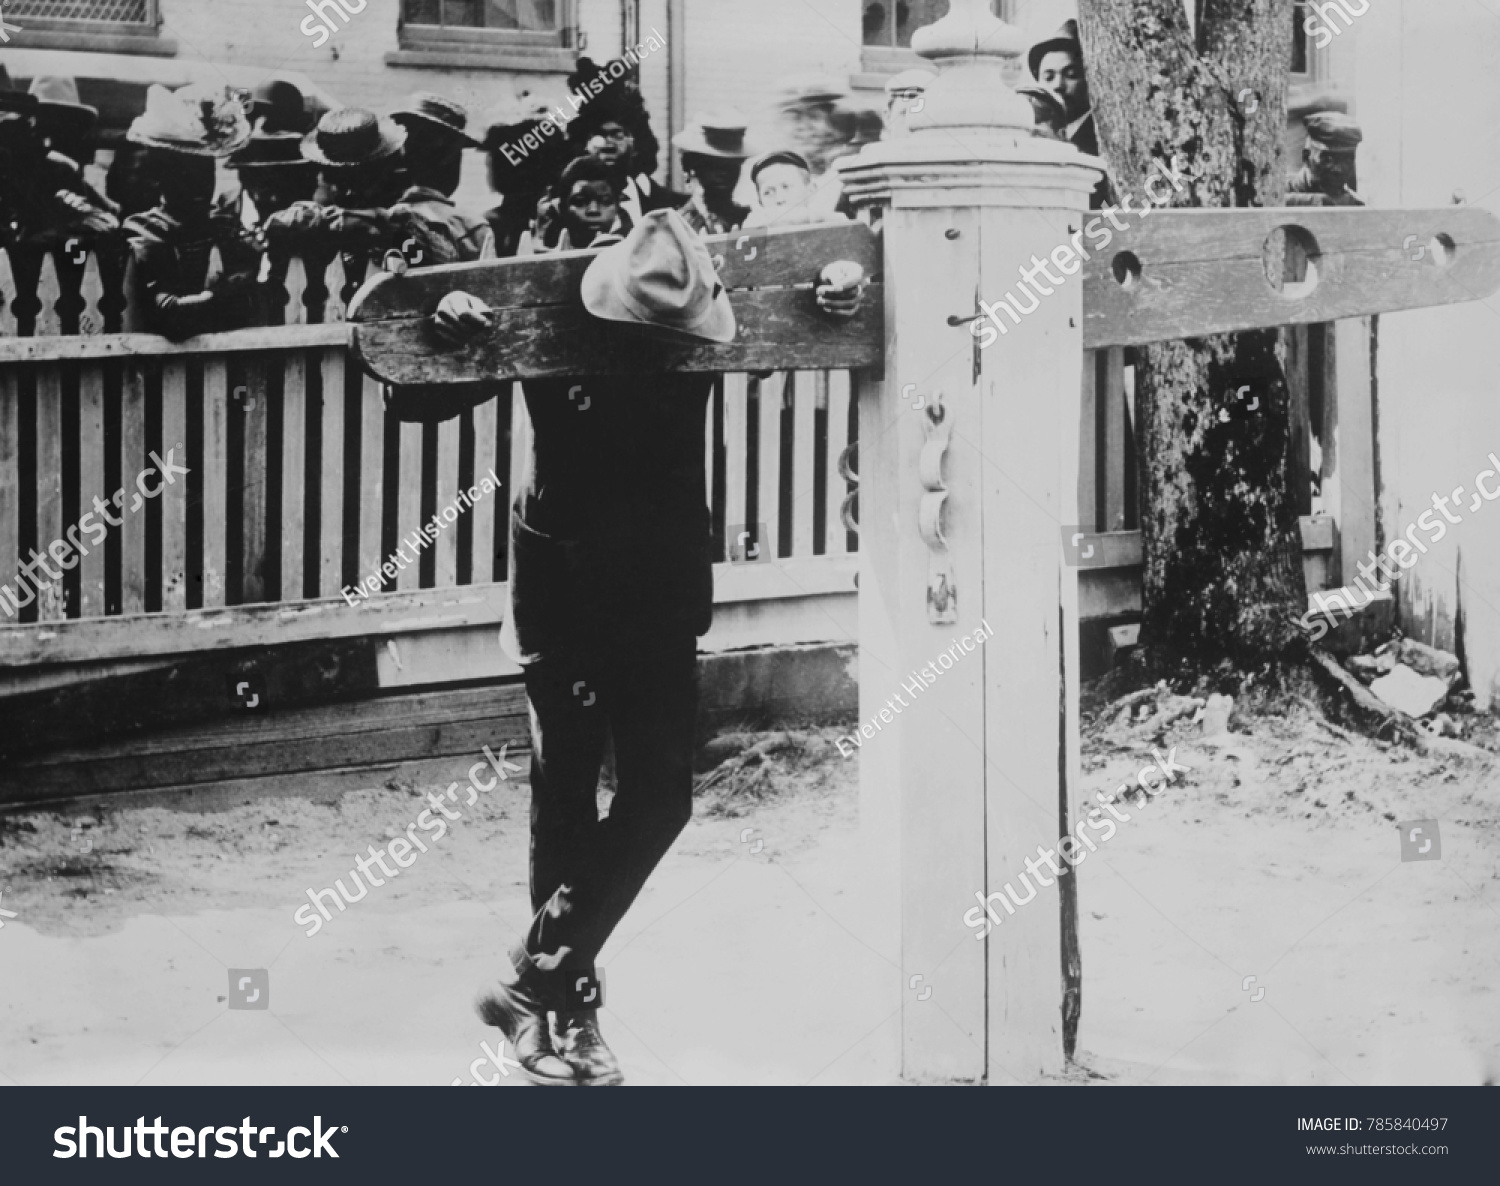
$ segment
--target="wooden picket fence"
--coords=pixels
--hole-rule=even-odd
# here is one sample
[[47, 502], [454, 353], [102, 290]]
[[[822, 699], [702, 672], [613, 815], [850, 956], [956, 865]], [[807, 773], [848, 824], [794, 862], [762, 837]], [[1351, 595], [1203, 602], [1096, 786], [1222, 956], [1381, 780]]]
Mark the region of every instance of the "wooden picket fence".
[[[474, 718], [442, 742], [462, 752], [483, 714], [474, 687], [516, 671], [492, 641], [504, 611], [510, 493], [528, 448], [529, 425], [518, 386], [502, 385], [499, 397], [441, 425], [402, 424], [386, 413], [383, 388], [352, 361], [342, 307], [360, 276], [345, 277], [341, 263], [289, 262], [272, 280], [285, 286], [284, 324], [174, 342], [138, 332], [57, 334], [85, 296], [81, 330], [99, 323], [106, 286], [92, 257], [78, 285], [43, 263], [38, 335], [0, 340], [0, 584], [16, 588], [19, 563], [63, 539], [101, 500], [123, 520], [34, 602], [0, 621], [0, 705], [18, 721], [32, 754], [45, 743], [61, 755], [12, 770], [27, 796], [62, 797], [78, 786], [159, 785], [207, 767], [217, 707], [146, 704], [178, 687], [210, 688], [224, 670], [248, 671], [249, 656], [282, 655], [281, 704], [332, 704], [406, 687], [455, 687], [422, 710], [437, 722], [454, 706]], [[719, 377], [704, 442], [717, 552], [717, 622], [705, 648], [724, 652], [775, 643], [854, 642], [856, 631], [858, 408], [863, 372], [804, 370]], [[1106, 563], [1080, 572], [1080, 619], [1095, 632], [1140, 614], [1140, 544], [1129, 352], [1114, 348], [1086, 353], [1082, 399], [1081, 530], [1095, 533]], [[1326, 440], [1339, 397], [1330, 341], [1317, 326], [1295, 330], [1291, 376], [1306, 455], [1316, 417]], [[66, 750], [81, 731], [120, 738], [183, 722], [204, 724], [178, 761], [120, 776], [118, 765]], [[445, 507], [457, 513], [419, 557], [352, 610], [344, 597]], [[1337, 581], [1337, 534], [1329, 517], [1305, 517], [1303, 531], [1310, 589]], [[169, 456], [189, 473], [133, 507], [136, 478]], [[333, 761], [339, 731], [365, 725], [333, 719], [303, 762]], [[768, 563], [737, 563], [736, 545], [748, 529]], [[467, 507], [457, 498], [489, 475], [499, 488]], [[391, 747], [435, 744], [419, 731], [382, 739]], [[1348, 436], [1339, 455], [1346, 467], [1369, 445]], [[0, 801], [20, 793], [0, 778]], [[218, 778], [240, 767], [226, 755]], [[1345, 353], [1359, 353], [1358, 326]]]

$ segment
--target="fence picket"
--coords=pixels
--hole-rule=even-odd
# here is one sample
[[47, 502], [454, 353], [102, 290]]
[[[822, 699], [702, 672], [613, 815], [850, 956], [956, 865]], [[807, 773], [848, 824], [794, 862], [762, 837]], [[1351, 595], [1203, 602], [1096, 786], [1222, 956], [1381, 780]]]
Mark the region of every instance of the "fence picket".
[[[161, 542], [162, 610], [169, 613], [182, 613], [187, 607], [187, 520], [188, 491], [185, 477], [179, 476], [169, 484], [159, 472], [145, 478], [147, 489], [161, 488], [157, 499], [161, 507]], [[175, 460], [178, 465], [194, 465], [193, 461], [181, 460], [186, 456], [191, 457], [187, 428], [187, 361], [168, 358], [162, 370], [162, 412], [160, 456], [165, 460], [170, 450], [176, 450]], [[127, 507], [131, 507], [140, 492], [136, 486], [138, 476], [146, 467], [156, 468], [150, 460], [139, 469], [121, 474], [126, 488]]]
[[321, 437], [320, 473], [321, 483], [319, 550], [321, 561], [319, 596], [325, 598], [337, 596], [344, 584], [343, 565], [344, 548], [345, 392], [345, 352], [331, 349], [322, 352], [320, 363], [322, 376]]
[[360, 430], [358, 528], [358, 579], [364, 579], [377, 571], [385, 559], [382, 554], [382, 531], [384, 472], [384, 439], [386, 420], [382, 383], [362, 374], [359, 379], [362, 389]]
[[228, 357], [220, 356], [206, 359], [203, 365], [203, 442], [200, 463], [202, 472], [203, 512], [201, 573], [197, 574], [203, 607], [220, 607], [226, 604], [228, 500], [228, 417], [238, 411], [239, 403], [230, 406], [228, 388]]
[[787, 380], [795, 383], [793, 430], [793, 466], [789, 488], [793, 514], [791, 555], [801, 557], [814, 555], [814, 505], [813, 492], [815, 484], [814, 452], [815, 442], [815, 416], [821, 402], [826, 407], [826, 372], [798, 371]]
[[[79, 512], [74, 523], [93, 507], [93, 498], [105, 496], [105, 441], [104, 364], [97, 362], [81, 363], [79, 382], [78, 501]], [[79, 617], [100, 617], [106, 613], [106, 553], [104, 548], [91, 544], [80, 531], [74, 535], [83, 554], [79, 560]]]
[[[421, 522], [422, 460], [423, 426], [418, 423], [402, 423], [399, 429], [399, 486], [397, 520], [397, 547], [416, 532]], [[410, 561], [396, 576], [396, 589], [404, 591], [420, 588], [421, 552], [408, 550]]]
[[[748, 466], [748, 404], [749, 379], [744, 373], [729, 373], [724, 377], [724, 435], [726, 451], [725, 464], [725, 511], [724, 518], [726, 535], [732, 534], [746, 522]], [[734, 541], [725, 540], [726, 549]]]
[[[497, 490], [482, 498], [473, 512], [471, 582], [476, 585], [490, 583], [504, 578], [503, 571], [497, 572], [498, 567], [495, 540], [495, 528], [502, 511], [503, 491]], [[501, 398], [496, 398], [479, 405], [473, 412], [474, 448], [474, 474], [477, 483], [494, 469], [498, 478], [497, 431]]]
[[[21, 601], [28, 595], [18, 588], [20, 508], [19, 469], [21, 446], [19, 434], [19, 404], [17, 386], [18, 368], [0, 368], [0, 585], [9, 586]], [[0, 609], [0, 623], [15, 622], [14, 612]], [[0, 252], [0, 265], [5, 261]]]
[[[436, 559], [435, 572], [435, 588], [448, 588], [457, 585], [457, 569], [459, 530], [463, 508], [461, 504], [456, 505], [459, 486], [459, 420], [449, 419], [436, 425], [437, 435], [436, 495], [435, 512], [440, 518], [438, 538], [434, 546]], [[450, 507], [461, 516], [458, 520], [450, 524], [443, 517]]]
[[823, 532], [825, 555], [843, 555], [848, 553], [848, 534], [841, 521], [841, 508], [849, 492], [848, 484], [840, 472], [840, 459], [849, 442], [849, 426], [851, 377], [849, 371], [834, 371], [829, 373], [828, 393], [826, 498]]
[[[36, 480], [37, 498], [35, 544], [36, 552], [45, 557], [51, 544], [63, 536], [62, 476], [63, 454], [62, 421], [62, 365], [55, 363], [38, 366], [36, 377]], [[45, 573], [42, 578], [49, 582], [38, 592], [39, 619], [45, 621], [62, 619], [67, 615], [63, 581], [50, 579]], [[45, 566], [52, 569], [53, 561], [45, 560]]]
[[[109, 495], [133, 488], [134, 477], [145, 467], [147, 451], [145, 435], [147, 378], [154, 360], [142, 358], [125, 359], [122, 377], [121, 418], [120, 486]], [[123, 517], [123, 522], [111, 528], [111, 538], [121, 541], [121, 613], [138, 614], [145, 611], [147, 518], [143, 515], [124, 515], [130, 501], [126, 496], [121, 507], [110, 510], [116, 519]]]
[[283, 356], [281, 470], [281, 505], [278, 525], [281, 546], [279, 601], [302, 600], [305, 594], [306, 517], [307, 355], [302, 351], [293, 351]]

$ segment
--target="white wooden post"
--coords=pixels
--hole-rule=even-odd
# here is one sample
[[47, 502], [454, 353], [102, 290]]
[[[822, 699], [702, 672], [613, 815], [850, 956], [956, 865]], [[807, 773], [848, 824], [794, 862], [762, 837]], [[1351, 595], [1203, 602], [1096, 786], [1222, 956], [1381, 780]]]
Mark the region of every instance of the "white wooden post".
[[[1022, 53], [1025, 38], [990, 14], [987, 0], [954, 0], [948, 16], [916, 34], [913, 47], [939, 69], [907, 138], [871, 145], [844, 167], [846, 193], [883, 211], [887, 350], [884, 383], [862, 385], [860, 430], [860, 719], [881, 722], [860, 748], [862, 816], [877, 886], [884, 887], [882, 948], [901, 952], [903, 1076], [916, 1080], [1033, 1081], [1064, 1069], [1060, 901], [1057, 880], [1017, 909], [981, 942], [963, 919], [983, 895], [1017, 879], [1040, 846], [1055, 848], [1077, 771], [1077, 570], [1064, 565], [1060, 529], [1077, 522], [1083, 274], [1071, 274], [1036, 308], [981, 352], [970, 326], [978, 298], [996, 302], [1082, 227], [1098, 163], [1063, 142], [1033, 137], [1031, 108], [1002, 81], [1003, 62]], [[949, 648], [987, 623], [994, 635], [971, 653]], [[930, 665], [935, 680], [918, 690], [911, 674]], [[945, 611], [944, 578], [956, 599]]]

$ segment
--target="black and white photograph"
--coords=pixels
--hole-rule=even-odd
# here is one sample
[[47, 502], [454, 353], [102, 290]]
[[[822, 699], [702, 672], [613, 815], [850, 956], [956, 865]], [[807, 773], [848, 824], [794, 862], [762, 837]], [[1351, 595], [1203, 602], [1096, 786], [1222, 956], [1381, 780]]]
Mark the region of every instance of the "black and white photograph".
[[[1498, 0], [0, 0], [0, 1142], [24, 1156], [13, 1180], [145, 1180], [154, 1155], [195, 1181], [418, 1168], [397, 1126], [438, 1106], [421, 1087], [1072, 1087], [949, 1104], [1033, 1158], [1097, 1114], [1115, 1165], [1200, 1182], [1121, 1113], [1178, 1117], [1234, 1168], [1359, 1181], [1396, 1159], [1494, 1171], [1467, 1087], [1500, 1086], [1500, 514], [1500, 74]], [[816, 1123], [803, 1096], [743, 1095], [723, 1174], [679, 1144], [726, 1122], [715, 1096], [683, 1091], [646, 1180], [723, 1181], [800, 1156], [782, 1115], [819, 1158], [850, 1139], [881, 1177], [998, 1171], [930, 1093], [811, 1096], [868, 1113]], [[650, 1105], [462, 1094], [453, 1156], [491, 1163], [495, 1141], [616, 1151], [663, 1121]]]

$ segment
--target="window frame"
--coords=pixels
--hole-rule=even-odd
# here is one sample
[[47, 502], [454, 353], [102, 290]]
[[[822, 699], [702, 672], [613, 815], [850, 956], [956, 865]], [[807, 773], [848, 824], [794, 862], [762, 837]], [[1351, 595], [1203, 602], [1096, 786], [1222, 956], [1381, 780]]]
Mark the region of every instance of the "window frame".
[[25, 25], [18, 31], [12, 31], [9, 45], [16, 48], [57, 49], [141, 54], [156, 56], [174, 56], [178, 50], [175, 40], [162, 35], [163, 19], [160, 0], [144, 0], [148, 17], [143, 21], [24, 17]]
[[455, 49], [461, 52], [474, 52], [484, 48], [497, 46], [525, 50], [573, 49], [577, 34], [577, 0], [557, 0], [557, 30], [549, 31], [492, 29], [486, 27], [413, 24], [406, 19], [406, 0], [401, 0], [398, 12], [398, 38], [402, 49]]
[[[908, 69], [915, 68], [931, 69], [931, 63], [920, 56], [911, 48], [865, 44], [861, 42], [861, 73], [850, 80], [853, 86], [866, 88], [873, 87], [882, 88], [887, 79]], [[992, 7], [997, 6], [999, 19], [1013, 24], [1019, 0], [992, 0]], [[861, 5], [860, 12], [862, 18], [864, 9]]]

